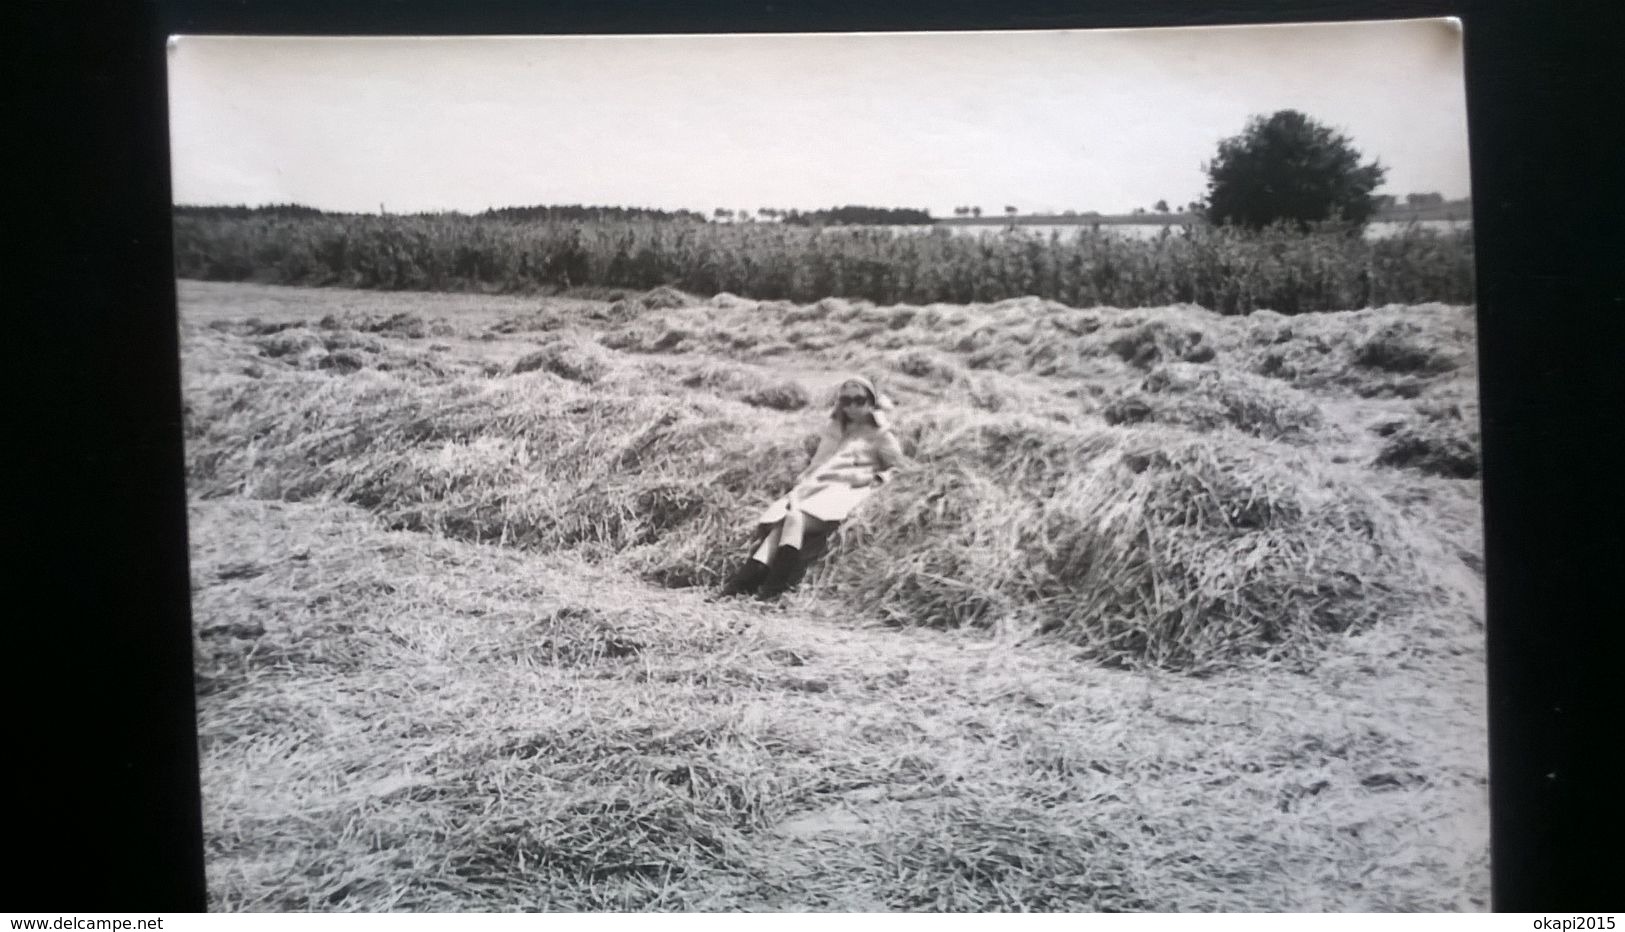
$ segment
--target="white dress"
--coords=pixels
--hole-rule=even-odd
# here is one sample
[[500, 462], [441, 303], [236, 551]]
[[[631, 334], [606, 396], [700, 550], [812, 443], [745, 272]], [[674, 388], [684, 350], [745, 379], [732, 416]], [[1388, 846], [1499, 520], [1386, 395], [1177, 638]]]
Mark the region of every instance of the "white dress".
[[[842, 432], [840, 425], [832, 422], [822, 435], [811, 465], [798, 477], [795, 488], [801, 496], [800, 509], [822, 521], [835, 522], [843, 520], [885, 480], [887, 473], [901, 463], [903, 457], [900, 445], [890, 429], [868, 424], [855, 425]], [[788, 509], [788, 496], [783, 496], [767, 507], [757, 521], [764, 524], [776, 523], [784, 518]]]

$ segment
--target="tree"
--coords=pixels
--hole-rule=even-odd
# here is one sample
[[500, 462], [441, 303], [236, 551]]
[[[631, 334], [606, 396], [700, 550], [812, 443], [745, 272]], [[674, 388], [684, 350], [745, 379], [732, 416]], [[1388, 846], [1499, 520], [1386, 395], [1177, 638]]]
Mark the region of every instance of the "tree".
[[978, 206], [972, 206], [970, 210], [973, 217], [980, 218], [982, 215], [982, 208]]
[[1361, 165], [1361, 154], [1345, 136], [1295, 110], [1281, 110], [1269, 116], [1253, 116], [1242, 133], [1219, 142], [1217, 157], [1203, 168], [1208, 173], [1207, 219], [1216, 224], [1230, 223], [1257, 229], [1280, 220], [1294, 222], [1301, 228], [1318, 221], [1341, 220], [1362, 227], [1376, 211], [1371, 192], [1383, 182], [1387, 170], [1375, 161]]
[[1006, 215], [1013, 217], [1017, 214], [1018, 210], [1016, 206], [1007, 205], [1003, 208]]
[[1160, 199], [1153, 205], [1153, 209], [1155, 212], [1165, 214], [1171, 211], [1167, 201], [1164, 199]]

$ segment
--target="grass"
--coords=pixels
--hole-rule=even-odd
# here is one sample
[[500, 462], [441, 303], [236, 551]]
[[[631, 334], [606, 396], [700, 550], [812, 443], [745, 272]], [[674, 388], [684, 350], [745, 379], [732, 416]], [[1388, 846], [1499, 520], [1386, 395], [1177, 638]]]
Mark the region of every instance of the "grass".
[[1194, 303], [1228, 315], [1268, 308], [1287, 314], [1428, 301], [1467, 303], [1473, 300], [1471, 231], [1437, 232], [1418, 228], [1372, 241], [1331, 229], [1307, 236], [1284, 229], [1256, 233], [1200, 226], [1143, 241], [1095, 229], [1064, 238], [1017, 229], [995, 237], [955, 237], [945, 229], [927, 232], [748, 224], [523, 222], [452, 215], [400, 217], [216, 217], [181, 215], [175, 219], [175, 254], [179, 275], [203, 280], [488, 293], [555, 293], [562, 289], [678, 289], [702, 295], [729, 293], [750, 298], [808, 303], [832, 296], [886, 303], [985, 302], [1035, 295], [1078, 307]]
[[[1193, 307], [1076, 310], [1033, 298], [978, 305], [793, 304], [669, 294], [533, 299], [314, 291], [182, 282], [183, 333], [210, 896], [217, 909], [1484, 909], [1487, 876], [1477, 482], [1385, 456], [1401, 423], [1475, 424], [1470, 309], [1422, 305], [1323, 315], [1222, 317]], [[827, 395], [851, 368], [881, 375], [914, 465], [846, 527], [806, 588], [779, 608], [705, 600], [706, 589], [740, 553], [750, 517], [803, 465]], [[1397, 335], [1449, 362], [1394, 369], [1367, 354]], [[1158, 414], [1110, 424], [1124, 399], [1139, 396]]]

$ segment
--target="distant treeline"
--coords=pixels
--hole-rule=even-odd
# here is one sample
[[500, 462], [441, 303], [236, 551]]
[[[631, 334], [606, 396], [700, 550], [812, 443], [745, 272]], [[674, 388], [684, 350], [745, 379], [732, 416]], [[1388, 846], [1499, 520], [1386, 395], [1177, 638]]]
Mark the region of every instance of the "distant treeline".
[[[707, 216], [691, 210], [665, 210], [650, 208], [567, 204], [490, 208], [473, 216], [514, 221], [582, 222], [613, 221], [661, 221], [706, 222]], [[813, 211], [763, 210], [761, 216], [796, 225], [926, 225], [934, 222], [928, 211], [908, 208], [894, 209], [850, 205]], [[291, 203], [259, 206], [233, 205], [203, 206], [179, 205], [174, 208], [177, 216], [209, 218], [243, 219], [253, 217], [286, 218], [374, 216], [351, 212], [335, 212]], [[391, 214], [381, 210], [378, 215], [420, 217], [469, 216], [457, 211], [427, 212]], [[731, 219], [736, 216], [733, 212], [718, 210], [717, 219]], [[740, 217], [754, 217], [741, 211]]]
[[467, 216], [199, 216], [181, 212], [174, 223], [177, 273], [184, 278], [402, 290], [546, 293], [583, 285], [645, 289], [666, 284], [701, 296], [727, 292], [754, 298], [808, 302], [835, 295], [880, 303], [987, 302], [1032, 294], [1078, 307], [1105, 305], [1123, 307], [1194, 303], [1222, 313], [1246, 313], [1261, 307], [1287, 313], [1430, 301], [1467, 304], [1474, 299], [1471, 230], [1434, 231], [1418, 228], [1373, 240], [1332, 228], [1305, 234], [1278, 228], [1252, 233], [1229, 227], [1194, 226], [1144, 239], [1085, 229], [1072, 237], [1016, 230], [987, 237], [957, 236], [945, 229], [918, 231], [748, 223], [498, 221]]
[[[1194, 224], [1204, 222], [1194, 212], [1146, 212], [1108, 215], [1093, 211], [1056, 214], [996, 215], [935, 218], [926, 210], [907, 208], [883, 208], [852, 205], [811, 211], [762, 209], [755, 214], [718, 209], [711, 219], [696, 211], [612, 206], [572, 205], [536, 205], [488, 209], [473, 216], [516, 221], [659, 221], [698, 222], [761, 218], [799, 226], [866, 225], [880, 226], [1037, 225]], [[187, 217], [241, 219], [253, 217], [290, 218], [377, 216], [373, 214], [328, 211], [291, 203], [249, 207], [244, 205], [175, 206], [175, 215]], [[1418, 201], [1400, 206], [1391, 196], [1383, 200], [1373, 220], [1399, 222], [1418, 220], [1466, 220], [1471, 218], [1471, 201]], [[458, 212], [422, 212], [384, 215], [416, 217], [469, 216]]]
[[173, 209], [177, 217], [216, 219], [242, 219], [258, 217], [271, 218], [307, 218], [355, 216], [351, 214], [330, 212], [299, 204], [290, 203], [255, 206], [237, 205], [176, 205]]
[[[522, 221], [601, 221], [667, 220], [693, 222], [704, 222], [706, 218], [697, 212], [684, 210], [670, 211], [648, 208], [572, 204], [521, 206], [488, 209], [474, 216], [496, 219]], [[255, 206], [237, 205], [175, 205], [174, 210], [176, 217], [242, 219], [254, 217], [279, 218], [305, 218], [324, 217], [351, 218], [376, 215], [351, 212], [329, 211], [294, 203]], [[457, 211], [408, 212], [394, 215], [382, 211], [377, 215], [416, 217], [469, 216]]]
[[603, 206], [561, 205], [494, 208], [484, 211], [480, 216], [507, 220], [538, 221], [624, 221], [643, 220], [705, 222], [705, 217], [697, 212], [685, 210], [670, 211], [648, 208], [634, 208]]
[[915, 226], [932, 224], [933, 220], [928, 211], [908, 208], [881, 208], [849, 205], [840, 207], [804, 212], [790, 210], [783, 214], [783, 222], [802, 226], [825, 225], [894, 225]]

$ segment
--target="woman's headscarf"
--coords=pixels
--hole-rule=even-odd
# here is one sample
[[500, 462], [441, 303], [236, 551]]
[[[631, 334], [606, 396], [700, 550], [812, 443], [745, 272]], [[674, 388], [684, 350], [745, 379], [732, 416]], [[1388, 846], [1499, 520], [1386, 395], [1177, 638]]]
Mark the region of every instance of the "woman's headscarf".
[[850, 384], [861, 386], [870, 396], [873, 406], [870, 416], [876, 427], [883, 430], [889, 428], [889, 417], [885, 412], [895, 406], [894, 402], [887, 396], [881, 393], [871, 380], [860, 375], [854, 375], [844, 378], [837, 389], [837, 396], [830, 418], [838, 424], [844, 423], [842, 418], [843, 412], [839, 400], [840, 388]]

